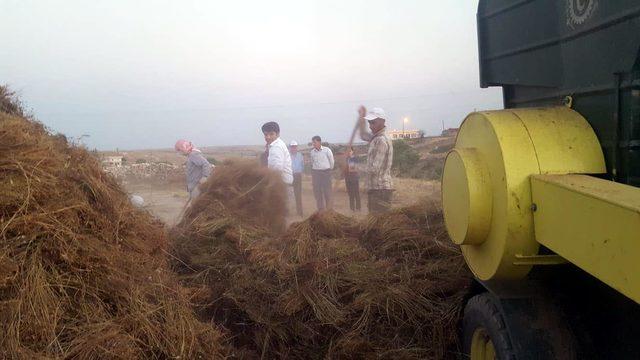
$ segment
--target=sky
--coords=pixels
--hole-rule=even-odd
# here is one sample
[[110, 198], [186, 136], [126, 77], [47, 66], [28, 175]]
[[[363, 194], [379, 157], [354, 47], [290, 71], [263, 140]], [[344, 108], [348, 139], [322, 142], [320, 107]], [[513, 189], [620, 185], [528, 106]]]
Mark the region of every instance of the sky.
[[124, 149], [169, 148], [181, 137], [201, 146], [244, 145], [263, 143], [260, 127], [266, 120], [280, 123], [282, 139], [307, 143], [315, 134], [330, 142], [348, 142], [359, 104], [386, 110], [388, 128], [401, 128], [403, 118], [409, 118], [407, 128], [424, 130], [428, 136], [438, 134], [444, 127], [457, 127], [471, 111], [502, 108], [500, 88], [479, 89], [476, 32], [477, 0], [349, 0], [201, 1], [121, 0], [97, 1], [73, 0], [3, 0], [0, 5], [0, 82], [16, 91], [38, 119], [54, 131], [75, 138], [82, 137], [87, 146], [101, 150]]

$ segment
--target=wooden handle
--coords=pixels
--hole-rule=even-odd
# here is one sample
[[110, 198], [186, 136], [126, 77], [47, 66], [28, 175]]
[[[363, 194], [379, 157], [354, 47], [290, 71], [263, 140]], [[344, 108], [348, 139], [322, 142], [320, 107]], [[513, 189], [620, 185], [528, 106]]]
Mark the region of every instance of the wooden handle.
[[352, 132], [349, 143], [348, 148], [351, 148], [353, 144], [354, 139], [358, 128], [359, 127], [359, 123], [360, 119], [357, 120]]

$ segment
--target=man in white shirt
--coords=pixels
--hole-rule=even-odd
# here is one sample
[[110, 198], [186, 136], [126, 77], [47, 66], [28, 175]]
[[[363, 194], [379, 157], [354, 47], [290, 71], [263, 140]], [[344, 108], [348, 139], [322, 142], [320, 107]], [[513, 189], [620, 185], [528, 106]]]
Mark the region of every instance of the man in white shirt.
[[289, 151], [285, 143], [279, 138], [280, 132], [279, 125], [275, 122], [267, 122], [262, 126], [262, 130], [267, 146], [268, 151], [267, 156], [267, 164], [268, 168], [279, 171], [285, 184], [290, 185], [293, 183], [292, 163]]
[[313, 148], [310, 152], [310, 156], [312, 164], [312, 182], [314, 194], [316, 201], [318, 210], [328, 209], [332, 209], [332, 170], [334, 167], [334, 159], [333, 154], [330, 148], [322, 146], [322, 141], [320, 137], [316, 135], [312, 139]]

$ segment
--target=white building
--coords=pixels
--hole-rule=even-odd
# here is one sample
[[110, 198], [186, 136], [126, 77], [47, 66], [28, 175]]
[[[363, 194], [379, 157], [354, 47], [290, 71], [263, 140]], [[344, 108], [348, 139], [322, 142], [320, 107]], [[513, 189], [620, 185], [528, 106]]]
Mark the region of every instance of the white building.
[[422, 131], [418, 130], [393, 130], [388, 133], [388, 134], [393, 140], [398, 139], [412, 139], [424, 137]]
[[104, 156], [102, 160], [102, 163], [103, 167], [108, 168], [117, 168], [122, 166], [123, 158], [123, 156]]

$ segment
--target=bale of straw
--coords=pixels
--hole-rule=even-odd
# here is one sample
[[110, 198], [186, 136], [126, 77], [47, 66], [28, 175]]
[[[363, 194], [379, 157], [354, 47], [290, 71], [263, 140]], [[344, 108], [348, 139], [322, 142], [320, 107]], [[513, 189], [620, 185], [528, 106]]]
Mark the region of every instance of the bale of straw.
[[[68, 145], [64, 137], [51, 135], [41, 124], [23, 117], [0, 113], [0, 335], [0, 357], [9, 359], [58, 358], [91, 359], [109, 359], [224, 358], [232, 351], [225, 344], [222, 333], [214, 327], [198, 322], [188, 304], [185, 294], [170, 271], [166, 259], [167, 239], [162, 225], [153, 220], [149, 214], [133, 207], [116, 182], [102, 171], [96, 159], [84, 149]], [[2, 107], [18, 115], [23, 113], [11, 107], [11, 100], [4, 99]]]
[[[251, 205], [239, 201], [225, 191], [216, 190], [212, 179], [203, 197], [207, 205], [192, 209], [174, 231], [175, 264], [182, 273], [184, 284], [195, 289], [210, 288], [210, 293], [200, 292], [202, 303], [208, 307], [201, 315], [223, 325], [233, 333], [234, 345], [266, 358], [384, 358], [432, 359], [454, 358], [458, 350], [456, 333], [464, 297], [469, 289], [471, 278], [459, 251], [447, 238], [439, 211], [421, 204], [373, 217], [362, 222], [330, 211], [315, 214], [306, 220], [292, 225], [283, 235], [260, 226], [243, 207]], [[244, 169], [231, 164], [215, 171], [230, 171], [236, 179]], [[250, 214], [261, 213], [259, 209], [252, 209]], [[198, 246], [183, 246], [196, 241]], [[264, 203], [254, 203], [258, 207], [269, 205]]]

